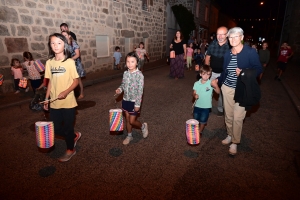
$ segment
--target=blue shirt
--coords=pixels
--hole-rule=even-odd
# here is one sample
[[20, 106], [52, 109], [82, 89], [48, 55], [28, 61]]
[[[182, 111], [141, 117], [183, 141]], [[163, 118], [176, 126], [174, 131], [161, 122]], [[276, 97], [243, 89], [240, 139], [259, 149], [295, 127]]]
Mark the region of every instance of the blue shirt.
[[194, 90], [195, 90], [197, 95], [199, 96], [199, 98], [196, 103], [195, 106], [195, 107], [202, 108], [212, 108], [212, 100], [213, 88], [211, 85], [211, 80], [207, 80], [203, 85], [201, 82], [202, 79], [200, 79], [200, 80], [194, 83], [193, 91]]
[[122, 57], [121, 53], [116, 51], [117, 52], [114, 52], [113, 56], [115, 59], [115, 65], [118, 65], [120, 62], [121, 57]]

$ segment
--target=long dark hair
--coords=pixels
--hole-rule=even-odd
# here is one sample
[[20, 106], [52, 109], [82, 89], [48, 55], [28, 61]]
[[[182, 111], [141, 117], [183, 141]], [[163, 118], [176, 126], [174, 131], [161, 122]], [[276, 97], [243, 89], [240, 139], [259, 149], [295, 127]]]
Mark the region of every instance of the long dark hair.
[[67, 39], [62, 34], [58, 33], [55, 33], [51, 35], [50, 34], [48, 44], [49, 54], [49, 58], [51, 59], [55, 57], [55, 52], [52, 50], [51, 45], [51, 39], [52, 37], [56, 37], [60, 39], [64, 42], [64, 52], [65, 58], [62, 62], [66, 61], [69, 58], [71, 58], [71, 55], [69, 49], [69, 45]]
[[174, 41], [177, 40], [177, 39], [176, 35], [178, 31], [180, 34], [180, 39], [183, 40], [184, 38], [182, 31], [178, 30], [175, 32]]
[[[64, 32], [68, 34], [68, 36], [71, 36], [70, 31], [61, 31], [62, 34]], [[68, 45], [74, 46], [72, 45], [73, 43], [73, 39], [74, 38], [70, 37], [70, 44]]]

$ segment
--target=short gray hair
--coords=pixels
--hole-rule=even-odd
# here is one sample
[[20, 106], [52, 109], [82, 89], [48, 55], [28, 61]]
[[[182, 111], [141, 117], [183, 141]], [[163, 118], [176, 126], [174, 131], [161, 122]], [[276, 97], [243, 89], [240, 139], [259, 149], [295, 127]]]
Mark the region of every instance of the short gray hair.
[[245, 34], [244, 33], [243, 29], [242, 31], [242, 28], [239, 27], [235, 27], [230, 29], [229, 30], [227, 34], [227, 37], [231, 35], [231, 34], [238, 33], [241, 35]]

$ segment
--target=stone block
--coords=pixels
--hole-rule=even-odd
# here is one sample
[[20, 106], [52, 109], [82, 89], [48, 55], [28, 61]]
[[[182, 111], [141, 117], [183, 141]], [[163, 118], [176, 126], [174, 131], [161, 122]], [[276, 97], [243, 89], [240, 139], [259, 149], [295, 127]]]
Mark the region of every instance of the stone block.
[[42, 19], [40, 18], [36, 18], [35, 20], [35, 24], [40, 25], [42, 25]]
[[37, 16], [46, 17], [50, 17], [50, 14], [49, 13], [44, 11], [37, 10], [35, 11], [37, 15]]
[[30, 36], [31, 34], [30, 28], [27, 26], [17, 26], [17, 28], [18, 34], [16, 35], [21, 36]]
[[33, 39], [36, 41], [45, 41], [44, 37], [42, 36], [44, 35], [36, 35], [38, 36], [33, 36]]
[[3, 23], [17, 23], [15, 24], [19, 23], [18, 14], [16, 10], [15, 9], [4, 6], [1, 6], [0, 9], [0, 22]]
[[108, 16], [106, 20], [106, 25], [112, 28], [113, 28], [113, 17], [112, 16]]
[[10, 53], [15, 53], [27, 51], [29, 50], [28, 45], [28, 43], [27, 38], [5, 38], [5, 44], [7, 48], [7, 52]]
[[130, 38], [134, 37], [134, 31], [125, 30], [121, 30], [121, 33], [122, 37]]
[[104, 8], [102, 10], [103, 13], [109, 14], [108, 9]]
[[9, 34], [7, 26], [3, 25], [0, 25], [0, 36], [8, 36], [11, 34]]
[[86, 69], [90, 68], [92, 65], [92, 61], [87, 61], [86, 63], [85, 61], [84, 68]]
[[41, 2], [45, 4], [49, 4], [49, 0], [38, 0]]
[[50, 11], [54, 11], [55, 9], [55, 7], [51, 5], [46, 5], [46, 10]]
[[91, 40], [89, 43], [90, 47], [96, 47], [96, 40]]
[[25, 14], [30, 12], [26, 9], [18, 9], [19, 11], [19, 13], [24, 13]]
[[42, 30], [43, 34], [48, 34], [48, 29], [46, 27], [42, 27]]
[[29, 8], [36, 8], [36, 3], [31, 1], [25, 1], [25, 6]]
[[43, 43], [31, 43], [31, 46], [32, 50], [38, 50], [36, 51], [45, 50], [45, 44]]
[[1, 55], [0, 58], [0, 66], [9, 66], [10, 62], [9, 64], [9, 58], [7, 56]]
[[122, 29], [122, 23], [117, 23], [116, 29], [117, 28], [118, 29]]
[[6, 1], [6, 4], [10, 6], [23, 6], [23, 1], [21, 0], [8, 0], [10, 1]]
[[32, 16], [24, 15], [20, 15], [21, 21], [23, 24], [33, 24], [33, 20]]
[[41, 34], [42, 33], [41, 28], [40, 26], [32, 26], [32, 32], [36, 34]]
[[70, 15], [72, 10], [67, 8], [63, 9], [62, 10], [63, 13], [68, 15], [69, 13]]
[[43, 17], [44, 24], [47, 26], [53, 27], [54, 25], [53, 20], [52, 19], [44, 18]]
[[38, 4], [38, 8], [44, 9], [45, 6], [42, 4]]

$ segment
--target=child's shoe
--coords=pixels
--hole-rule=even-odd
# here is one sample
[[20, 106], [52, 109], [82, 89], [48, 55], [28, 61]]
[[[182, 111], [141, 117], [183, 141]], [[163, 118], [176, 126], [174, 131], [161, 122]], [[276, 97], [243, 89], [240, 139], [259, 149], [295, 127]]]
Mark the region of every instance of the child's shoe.
[[65, 154], [57, 160], [60, 162], [66, 162], [70, 160], [76, 153], [76, 152], [75, 148], [73, 151], [67, 150]]
[[81, 137], [81, 133], [79, 132], [74, 133], [76, 134], [76, 137], [74, 139], [74, 149], [76, 146], [77, 142]]
[[142, 129], [143, 137], [146, 138], [147, 138], [148, 134], [148, 127], [147, 123], [143, 123], [144, 127]]
[[229, 154], [234, 155], [237, 153], [237, 144], [232, 143], [229, 147], [230, 147], [229, 150]]
[[226, 145], [230, 144], [232, 140], [231, 138], [232, 137], [228, 135], [223, 141], [222, 139], [222, 144], [225, 145]]
[[127, 136], [123, 142], [123, 145], [128, 145], [130, 142], [131, 140], [132, 142], [133, 138], [132, 136]]

